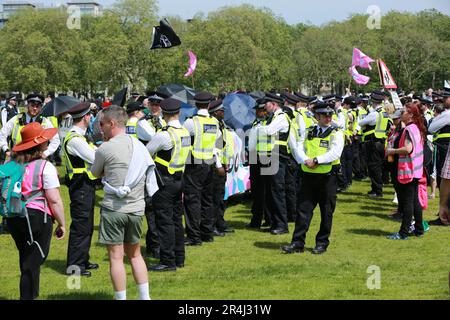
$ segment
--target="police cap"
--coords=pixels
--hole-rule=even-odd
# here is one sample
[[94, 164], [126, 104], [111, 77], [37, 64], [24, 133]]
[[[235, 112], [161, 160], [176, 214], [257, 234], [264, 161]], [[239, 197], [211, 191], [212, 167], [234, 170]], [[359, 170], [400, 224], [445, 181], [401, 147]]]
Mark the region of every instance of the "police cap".
[[181, 107], [181, 101], [178, 100], [173, 98], [167, 98], [163, 100], [162, 99], [160, 106], [162, 110], [164, 113], [173, 114], [178, 113]]

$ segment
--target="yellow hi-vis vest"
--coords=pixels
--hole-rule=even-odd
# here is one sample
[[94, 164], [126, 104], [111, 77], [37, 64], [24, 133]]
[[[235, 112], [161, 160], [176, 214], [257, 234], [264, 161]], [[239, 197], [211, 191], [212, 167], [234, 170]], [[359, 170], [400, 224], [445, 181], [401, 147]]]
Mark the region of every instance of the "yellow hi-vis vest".
[[[79, 157], [69, 154], [67, 149], [67, 145], [70, 140], [76, 137], [80, 138], [87, 141], [85, 137], [79, 134], [74, 131], [69, 131], [66, 135], [63, 144], [63, 152], [64, 152], [66, 168], [69, 180], [71, 180], [75, 174], [81, 174], [86, 173], [89, 179], [92, 180], [98, 179], [94, 176], [93, 176], [90, 170], [91, 164], [86, 163], [84, 160]], [[94, 146], [92, 143], [88, 143], [90, 148], [94, 150]]]
[[302, 117], [305, 124], [305, 128], [308, 128], [312, 126], [317, 123], [316, 119], [314, 117], [311, 113], [307, 108], [300, 108], [298, 112], [300, 113]]
[[[355, 122], [354, 127], [356, 128], [358, 126], [359, 120], [361, 120], [365, 118], [366, 115], [367, 117], [368, 111], [363, 108], [357, 108], [357, 115], [355, 115]], [[362, 135], [363, 134], [362, 129], [361, 127], [358, 131], [358, 135]]]
[[375, 138], [378, 139], [385, 139], [387, 138], [388, 124], [392, 121], [388, 115], [384, 110], [385, 109], [380, 109], [377, 113], [376, 123], [374, 128], [365, 132], [363, 132], [363, 142], [365, 139], [365, 137], [370, 136], [368, 135], [374, 134]]
[[137, 130], [137, 126], [139, 119], [135, 117], [131, 118], [127, 121], [125, 131], [126, 134], [136, 138], [137, 139], [138, 139]]
[[190, 134], [189, 134], [188, 130], [183, 127], [177, 128], [170, 126], [166, 126], [161, 130], [167, 131], [174, 147], [170, 150], [161, 150], [157, 153], [154, 161], [159, 164], [163, 166], [167, 169], [168, 173], [172, 175], [178, 172], [183, 172], [185, 167], [186, 161], [188, 157], [191, 146]]
[[213, 159], [214, 153], [214, 149], [216, 141], [217, 134], [219, 129], [219, 125], [218, 121], [214, 117], [197, 115], [192, 118], [194, 125], [194, 139], [192, 147], [192, 154], [194, 158], [202, 160], [209, 160]]
[[285, 116], [289, 125], [289, 130], [285, 133], [278, 133], [272, 136], [266, 135], [262, 131], [258, 130], [257, 143], [257, 150], [259, 154], [263, 154], [268, 155], [273, 151], [275, 145], [279, 145], [279, 153], [287, 155], [291, 153], [290, 149], [288, 145], [289, 133], [291, 129], [291, 120], [288, 114], [284, 113], [285, 112], [281, 112], [275, 115], [274, 115], [272, 119], [264, 121], [265, 126], [270, 124], [276, 117], [280, 115]]
[[[273, 147], [274, 138], [271, 136], [260, 134], [259, 135], [259, 131], [256, 132], [258, 132], [257, 136], [256, 151], [258, 155], [267, 155], [272, 151]], [[262, 126], [266, 126], [267, 120], [256, 121], [256, 119], [254, 123], [253, 122], [253, 127], [255, 127], [259, 122]]]
[[223, 147], [219, 152], [221, 159], [221, 163], [223, 164], [227, 164], [229, 163], [229, 159], [233, 158], [234, 154], [234, 146], [235, 146], [233, 137], [231, 133], [232, 131], [228, 129], [225, 127], [223, 127], [222, 132], [222, 138], [224, 143]]
[[442, 128], [437, 132], [433, 134], [433, 142], [439, 142], [438, 140], [444, 139], [448, 139], [447, 140], [443, 142], [447, 142], [449, 140], [450, 136], [450, 125], [447, 125]]
[[47, 118], [51, 121], [51, 122], [54, 128], [59, 128], [58, 122], [58, 118], [55, 116], [51, 116]]
[[155, 132], [161, 131], [161, 130], [167, 126], [167, 124], [165, 120], [157, 116], [154, 116], [150, 115], [145, 118], [148, 122], [150, 126], [154, 128]]
[[[27, 124], [26, 121], [26, 115], [27, 114], [23, 113], [22, 114], [18, 114], [15, 119], [11, 135], [10, 146], [10, 150], [12, 150], [12, 147], [21, 142], [22, 138], [20, 133], [23, 127]], [[40, 115], [38, 115], [35, 120], [35, 122], [42, 124], [45, 118]]]
[[[339, 129], [336, 127], [329, 127], [326, 132], [328, 134], [322, 134], [322, 137], [318, 137], [314, 132], [318, 126], [313, 126], [307, 129], [307, 137], [304, 141], [304, 149], [305, 153], [308, 157], [312, 159], [316, 157], [320, 156], [328, 152], [331, 148], [331, 140], [334, 139], [336, 133]], [[340, 158], [330, 163], [319, 164], [319, 166], [314, 169], [309, 169], [306, 165], [302, 164], [301, 167], [304, 172], [319, 174], [326, 174], [331, 171], [333, 166], [340, 164]]]
[[349, 115], [351, 112], [351, 110], [343, 110], [342, 112], [344, 113], [345, 123], [344, 135], [348, 137], [354, 136], [353, 135], [353, 130], [351, 130], [350, 125], [351, 124]]

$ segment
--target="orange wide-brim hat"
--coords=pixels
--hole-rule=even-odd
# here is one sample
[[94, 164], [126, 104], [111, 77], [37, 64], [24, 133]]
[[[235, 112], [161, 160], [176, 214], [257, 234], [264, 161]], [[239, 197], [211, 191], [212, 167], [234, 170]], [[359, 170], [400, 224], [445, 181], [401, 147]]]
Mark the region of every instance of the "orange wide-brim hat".
[[20, 133], [22, 138], [22, 141], [14, 146], [12, 150], [14, 152], [18, 152], [27, 150], [49, 141], [59, 130], [55, 128], [44, 129], [39, 122], [33, 122], [28, 124], [23, 127]]

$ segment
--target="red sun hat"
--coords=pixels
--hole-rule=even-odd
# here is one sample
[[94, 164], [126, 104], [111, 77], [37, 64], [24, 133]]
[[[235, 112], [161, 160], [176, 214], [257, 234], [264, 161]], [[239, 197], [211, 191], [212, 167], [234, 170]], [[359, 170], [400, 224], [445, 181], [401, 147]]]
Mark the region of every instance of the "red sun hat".
[[58, 128], [54, 128], [44, 129], [39, 122], [33, 122], [28, 124], [23, 127], [20, 133], [21, 135], [22, 141], [14, 146], [12, 150], [13, 152], [17, 152], [26, 150], [35, 147], [48, 141], [58, 132]]

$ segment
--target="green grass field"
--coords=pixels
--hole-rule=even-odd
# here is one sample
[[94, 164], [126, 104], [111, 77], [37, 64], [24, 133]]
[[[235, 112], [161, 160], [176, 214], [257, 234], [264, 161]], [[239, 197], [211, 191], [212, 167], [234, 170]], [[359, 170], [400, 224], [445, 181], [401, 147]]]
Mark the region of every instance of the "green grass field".
[[[283, 255], [279, 247], [290, 242], [291, 235], [274, 236], [263, 232], [247, 230], [243, 228], [250, 220], [250, 203], [245, 201], [229, 207], [225, 217], [237, 232], [198, 247], [186, 247], [186, 267], [171, 273], [149, 273], [151, 296], [153, 300], [174, 299], [271, 299], [279, 300], [324, 299], [449, 299], [450, 245], [450, 227], [431, 227], [423, 239], [411, 238], [407, 241], [386, 240], [385, 236], [398, 230], [401, 223], [386, 217], [394, 208], [392, 187], [386, 187], [384, 199], [371, 200], [365, 196], [370, 182], [356, 182], [348, 192], [339, 195], [334, 219], [330, 245], [325, 255], [312, 255], [309, 250], [302, 254]], [[113, 299], [113, 291], [109, 276], [109, 266], [105, 247], [97, 245], [98, 233], [99, 208], [95, 207], [96, 224], [91, 253], [91, 261], [101, 264], [99, 270], [94, 270], [91, 278], [81, 278], [81, 289], [68, 289], [64, 273], [68, 237], [61, 241], [56, 241], [53, 237], [49, 256], [41, 269], [40, 299]], [[18, 299], [19, 271], [17, 250], [10, 235], [0, 235], [0, 299]], [[381, 288], [370, 290], [367, 286], [367, 280], [370, 275], [367, 270], [370, 265], [379, 266], [381, 274]], [[320, 221], [320, 215], [317, 208], [306, 242], [307, 249], [314, 247], [314, 240]], [[136, 299], [138, 294], [127, 263], [128, 280], [127, 299]], [[434, 219], [439, 199], [430, 200], [429, 209], [423, 214], [426, 220]], [[64, 185], [61, 189], [66, 211], [67, 228], [70, 224], [68, 191]], [[156, 260], [145, 258], [150, 264]], [[289, 225], [292, 234], [294, 224]], [[102, 193], [98, 191], [99, 199]]]

